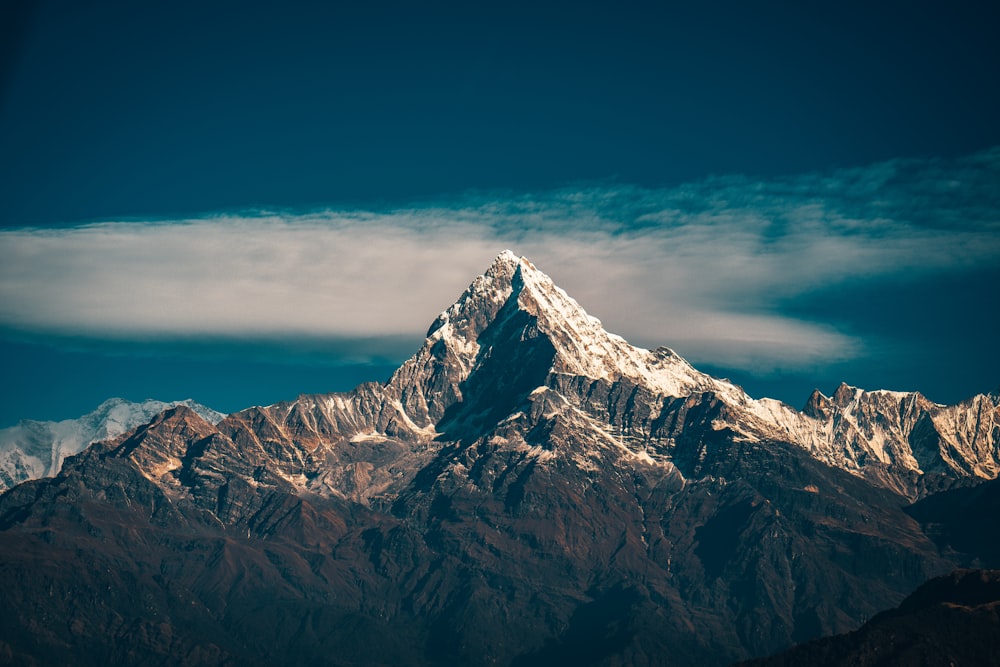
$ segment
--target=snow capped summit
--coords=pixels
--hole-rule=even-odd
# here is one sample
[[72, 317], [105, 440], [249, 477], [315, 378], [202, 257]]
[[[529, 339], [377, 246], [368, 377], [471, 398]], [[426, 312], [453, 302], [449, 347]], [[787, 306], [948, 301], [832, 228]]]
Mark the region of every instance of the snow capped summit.
[[[935, 405], [918, 393], [884, 390], [868, 391], [842, 383], [829, 399], [816, 391], [802, 413], [772, 399], [752, 399], [738, 386], [700, 372], [666, 347], [651, 351], [633, 346], [607, 330], [534, 264], [508, 250], [500, 254], [486, 273], [475, 280], [460, 300], [440, 317], [432, 331], [452, 325], [448, 344], [467, 353], [464, 367], [472, 368], [474, 355], [481, 352], [476, 342], [485, 325], [502, 329], [499, 319], [529, 315], [532, 324], [519, 332], [522, 339], [542, 335], [554, 348], [547, 386], [565, 388], [554, 379], [560, 376], [583, 378], [613, 384], [625, 382], [660, 397], [687, 398], [709, 396], [725, 407], [713, 421], [713, 429], [727, 428], [749, 440], [787, 440], [807, 449], [817, 458], [910, 495], [916, 493], [912, 480], [926, 473], [993, 478], [1000, 472], [1000, 416], [996, 400], [976, 396], [967, 407]], [[480, 323], [470, 331], [468, 322]], [[971, 408], [977, 417], [965, 416]]]
[[[228, 416], [218, 428], [240, 446], [275, 458], [286, 482], [311, 492], [346, 497], [361, 503], [380, 502], [410, 481], [449, 442], [471, 442], [493, 438], [545, 466], [567, 459], [584, 468], [615, 458], [672, 471], [679, 462], [692, 475], [709, 453], [709, 443], [720, 437], [748, 443], [791, 443], [823, 462], [915, 498], [922, 493], [919, 480], [928, 475], [945, 480], [966, 477], [995, 478], [1000, 470], [1000, 397], [978, 397], [957, 406], [938, 406], [916, 393], [864, 390], [843, 384], [829, 398], [816, 390], [801, 412], [777, 400], [752, 398], [736, 385], [700, 372], [667, 347], [650, 350], [636, 347], [611, 332], [528, 260], [506, 249], [432, 322], [423, 345], [384, 384], [368, 383], [346, 393], [303, 396], [294, 401], [250, 409]], [[82, 419], [55, 425], [22, 424], [17, 431], [0, 432], [4, 442], [33, 443], [5, 446], [5, 485], [57, 471], [62, 459], [94, 440], [110, 438], [150, 419], [169, 404], [136, 405], [113, 398]], [[377, 461], [357, 460], [354, 447], [373, 443], [382, 449]], [[539, 429], [549, 434], [547, 450], [530, 443]], [[159, 468], [144, 473], [157, 477]]]
[[665, 395], [684, 396], [696, 391], [720, 390], [727, 391], [732, 387], [696, 370], [683, 359], [666, 348], [651, 351], [630, 345], [622, 338], [605, 330], [600, 320], [588, 314], [577, 302], [527, 259], [505, 249], [482, 276], [477, 277], [457, 302], [439, 316], [429, 331], [429, 341], [445, 340], [452, 348], [464, 352], [466, 365], [479, 352], [478, 339], [487, 326], [502, 327], [497, 317], [513, 318], [523, 314], [531, 317], [533, 326], [527, 335], [534, 335], [534, 331], [547, 337], [556, 349], [552, 372], [615, 381], [624, 377]]
[[[771, 398], [754, 399], [733, 383], [703, 374], [670, 349], [644, 350], [607, 331], [572, 298], [527, 259], [505, 249], [431, 325], [422, 347], [383, 385], [365, 385], [347, 394], [313, 396], [232, 417], [253, 424], [270, 423], [282, 437], [284, 450], [294, 451], [293, 439], [338, 458], [340, 441], [397, 440], [410, 458], [409, 469], [434, 452], [436, 440], [481, 438], [496, 428], [524, 421], [526, 430], [538, 419], [580, 432], [602, 430], [591, 450], [563, 454], [587, 459], [613, 442], [618, 455], [667, 465], [676, 458], [678, 443], [709, 439], [721, 431], [747, 442], [787, 442], [801, 447], [817, 459], [912, 496], [920, 494], [914, 482], [927, 472], [948, 476], [996, 477], [1000, 431], [989, 425], [1000, 423], [996, 402], [977, 401], [978, 421], [967, 417], [967, 408], [936, 406], [918, 394], [884, 391], [867, 392], [843, 383], [830, 398], [816, 391], [802, 412]], [[346, 484], [363, 495], [395, 484], [385, 471], [375, 471], [365, 484]], [[323, 473], [311, 483], [338, 493], [343, 492], [343, 474]], [[557, 454], [549, 451], [542, 458], [551, 462]]]

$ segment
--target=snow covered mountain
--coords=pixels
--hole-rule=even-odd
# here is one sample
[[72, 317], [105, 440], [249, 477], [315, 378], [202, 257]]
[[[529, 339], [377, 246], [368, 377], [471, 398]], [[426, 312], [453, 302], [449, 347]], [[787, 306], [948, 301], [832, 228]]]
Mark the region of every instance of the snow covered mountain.
[[[977, 525], [950, 525], [952, 510], [1000, 481], [933, 495], [934, 489], [997, 476], [997, 399], [986, 395], [948, 409], [910, 395], [840, 388], [830, 399], [817, 392], [801, 412], [772, 399], [753, 399], [735, 384], [701, 373], [667, 347], [645, 351], [610, 333], [531, 263], [506, 251], [431, 326], [422, 347], [385, 382], [237, 412], [213, 424], [183, 405], [163, 411], [146, 423], [67, 458], [56, 477], [20, 484], [0, 497], [0, 653], [28, 664], [325, 664], [333, 655], [344, 664], [455, 665], [626, 664], [719, 665], [775, 652], [797, 642], [857, 627], [865, 618], [898, 603], [928, 577], [993, 558], [964, 536], [983, 533]], [[906, 497], [946, 500], [908, 514]]]
[[[424, 444], [448, 436], [450, 431], [487, 428], [492, 416], [515, 420], [533, 409], [598, 421], [608, 432], [608, 441], [633, 456], [664, 462], [672, 462], [678, 439], [690, 438], [692, 425], [680, 418], [698, 409], [711, 410], [710, 431], [729, 431], [738, 439], [755, 442], [775, 440], [796, 444], [820, 460], [912, 498], [956, 480], [970, 478], [994, 479], [1000, 469], [1000, 395], [980, 395], [953, 407], [933, 404], [918, 394], [882, 391], [868, 392], [843, 386], [830, 399], [815, 391], [802, 412], [776, 400], [751, 398], [738, 386], [700, 372], [670, 349], [641, 350], [608, 331], [530, 262], [506, 250], [434, 323], [421, 350], [401, 367], [385, 385], [367, 385], [348, 395], [301, 396], [297, 401], [248, 410], [233, 416], [255, 430], [265, 423], [291, 452], [297, 443], [309, 443], [338, 460], [343, 440], [395, 437]], [[312, 491], [346, 493], [357, 499], [392, 487], [383, 469], [365, 483], [342, 479], [343, 470], [336, 467], [297, 483]], [[415, 466], [428, 449], [418, 444], [412, 450]], [[494, 385], [484, 394], [477, 391], [486, 384]], [[516, 348], [504, 356], [512, 340]]]
[[820, 459], [911, 497], [932, 491], [948, 480], [961, 479], [995, 479], [1000, 471], [1000, 394], [980, 394], [953, 406], [934, 404], [917, 392], [867, 391], [842, 384], [830, 398], [814, 391], [803, 412], [821, 423], [821, 435], [808, 444]]
[[24, 481], [53, 475], [58, 472], [65, 458], [78, 453], [93, 442], [112, 438], [147, 422], [164, 410], [179, 405], [185, 405], [212, 423], [217, 423], [225, 416], [190, 400], [166, 402], [151, 399], [138, 403], [119, 398], [112, 398], [105, 401], [93, 411], [79, 418], [56, 422], [48, 421], [23, 420], [13, 427], [0, 429], [0, 492]]

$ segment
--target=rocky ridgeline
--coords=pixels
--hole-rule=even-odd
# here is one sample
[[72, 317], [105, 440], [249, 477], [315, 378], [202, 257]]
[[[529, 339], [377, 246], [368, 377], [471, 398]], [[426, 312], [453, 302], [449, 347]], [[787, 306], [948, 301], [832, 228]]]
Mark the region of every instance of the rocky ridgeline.
[[220, 421], [224, 415], [190, 400], [170, 402], [148, 400], [138, 403], [118, 398], [113, 398], [105, 401], [93, 411], [79, 418], [57, 422], [47, 421], [23, 420], [16, 426], [0, 429], [0, 492], [24, 481], [55, 475], [59, 470], [65, 458], [80, 452], [91, 443], [115, 437], [148, 422], [158, 414], [171, 407], [185, 405], [213, 423]]

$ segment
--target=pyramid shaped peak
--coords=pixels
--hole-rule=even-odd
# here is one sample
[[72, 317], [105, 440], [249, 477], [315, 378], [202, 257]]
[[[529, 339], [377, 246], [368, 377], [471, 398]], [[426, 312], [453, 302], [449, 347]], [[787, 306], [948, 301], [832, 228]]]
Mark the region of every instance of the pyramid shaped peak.
[[442, 323], [442, 319], [459, 319], [473, 311], [480, 316], [487, 310], [490, 319], [496, 316], [502, 306], [510, 300], [514, 300], [517, 309], [526, 311], [543, 322], [569, 320], [574, 323], [574, 328], [590, 331], [601, 328], [600, 321], [588, 315], [581, 306], [525, 257], [507, 249], [498, 255], [488, 269], [474, 280], [458, 301], [445, 311], [432, 328], [432, 332]]
[[[439, 330], [447, 323], [453, 324], [467, 336], [474, 338], [485, 324], [494, 318], [505, 302], [512, 297], [516, 298], [527, 282], [551, 284], [551, 279], [540, 272], [527, 259], [506, 248], [493, 261], [486, 271], [477, 276], [455, 303], [439, 315], [428, 331], [428, 336]], [[475, 322], [474, 331], [465, 326], [467, 322]]]
[[[607, 332], [599, 319], [588, 314], [584, 308], [527, 259], [508, 249], [501, 252], [487, 270], [476, 278], [458, 300], [438, 317], [428, 330], [425, 356], [430, 359], [433, 348], [441, 355], [446, 348], [462, 359], [460, 365], [467, 369], [473, 368], [480, 352], [480, 335], [489, 330], [495, 333], [504, 331], [522, 341], [544, 335], [555, 350], [551, 371], [557, 374], [616, 380], [624, 377], [662, 394], [685, 395], [696, 389], [704, 390], [717, 388], [715, 381], [694, 369], [677, 355], [654, 354], [629, 344], [621, 337]], [[519, 323], [507, 331], [508, 322]], [[488, 345], [497, 344], [491, 338]]]

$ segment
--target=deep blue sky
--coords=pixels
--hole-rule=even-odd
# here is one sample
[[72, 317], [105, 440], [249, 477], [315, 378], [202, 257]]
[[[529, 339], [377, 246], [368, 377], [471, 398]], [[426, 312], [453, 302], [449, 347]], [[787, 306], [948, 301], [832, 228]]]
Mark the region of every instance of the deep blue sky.
[[[638, 187], [658, 191], [733, 176], [767, 183], [906, 159], [948, 162], [1000, 146], [1000, 5], [980, 2], [784, 3], [483, 3], [15, 2], [0, 8], [0, 218], [3, 228], [72, 228], [87, 222], [164, 220], [269, 209], [296, 213], [329, 207], [351, 211], [422, 210], [474, 196], [496, 201], [573, 188]], [[272, 335], [265, 344], [234, 345], [230, 339], [179, 345], [173, 338], [50, 330], [6, 320], [0, 323], [0, 360], [5, 378], [0, 427], [21, 418], [67, 418], [83, 413], [110, 395], [170, 400], [189, 396], [225, 411], [314, 391], [348, 388], [365, 377], [382, 380], [401, 354], [399, 345], [358, 365], [334, 348], [327, 356]], [[831, 392], [837, 380], [925, 392], [934, 400], [949, 401], [1000, 386], [1000, 370], [993, 347], [998, 322], [997, 267], [982, 257], [915, 277], [908, 263], [871, 285], [861, 272], [770, 303], [768, 308], [883, 346], [851, 357], [756, 374], [752, 365], [698, 364], [742, 382], [749, 390], [800, 405], [814, 385]], [[1000, 210], [997, 191], [978, 189], [976, 202], [988, 223]], [[422, 330], [383, 332], [419, 340]], [[433, 302], [445, 307], [462, 287]], [[602, 303], [582, 303], [600, 314]]]

